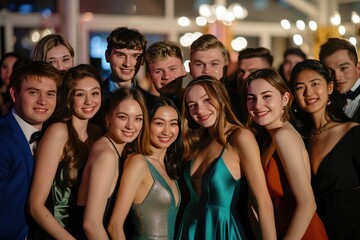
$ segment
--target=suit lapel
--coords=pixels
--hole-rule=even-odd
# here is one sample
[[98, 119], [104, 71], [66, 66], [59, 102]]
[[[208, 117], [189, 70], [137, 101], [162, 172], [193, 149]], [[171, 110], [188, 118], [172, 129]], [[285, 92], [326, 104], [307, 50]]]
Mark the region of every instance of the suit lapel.
[[9, 127], [11, 130], [14, 137], [18, 144], [19, 150], [19, 155], [21, 154], [25, 160], [25, 164], [27, 169], [27, 178], [30, 184], [33, 171], [34, 161], [32, 153], [30, 147], [26, 138], [21, 128], [12, 114], [11, 113], [6, 116], [6, 119]]

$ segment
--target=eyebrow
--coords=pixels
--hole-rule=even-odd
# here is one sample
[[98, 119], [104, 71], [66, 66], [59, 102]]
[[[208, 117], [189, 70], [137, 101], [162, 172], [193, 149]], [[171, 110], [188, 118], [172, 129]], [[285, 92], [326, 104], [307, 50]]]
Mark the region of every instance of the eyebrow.
[[[164, 121], [165, 123], [166, 119], [159, 117], [155, 118], [154, 117], [152, 121], [159, 120]], [[178, 121], [178, 118], [176, 118], [168, 120], [171, 122], [174, 121]]]
[[169, 66], [163, 67], [159, 67], [154, 69], [155, 71], [158, 70], [163, 70], [175, 67], [177, 67], [175, 68], [180, 67], [178, 65], [174, 64]]
[[[42, 92], [42, 90], [38, 88], [34, 87], [29, 87], [24, 90], [26, 91], [32, 91], [30, 90], [35, 91]], [[46, 91], [44, 92], [50, 92], [57, 93], [57, 90], [48, 90]]]
[[[321, 79], [319, 78], [314, 78], [310, 80], [309, 81], [309, 82], [313, 82], [318, 80], [321, 81]], [[294, 85], [304, 84], [304, 82], [298, 82]]]
[[[61, 57], [61, 58], [66, 57], [71, 57], [71, 55], [67, 54], [62, 56]], [[49, 59], [57, 59], [57, 57], [49, 57]]]
[[348, 65], [351, 65], [351, 63], [347, 62], [346, 62], [339, 64], [340, 68], [342, 66]]
[[[115, 114], [123, 114], [128, 116], [129, 114], [125, 112], [121, 111], [120, 111]], [[143, 113], [135, 115], [136, 117], [141, 116], [143, 116]]]
[[[266, 90], [266, 91], [260, 93], [260, 95], [263, 95], [267, 93], [272, 93], [274, 92], [270, 90]], [[256, 96], [252, 93], [248, 93], [247, 95]]]
[[[100, 90], [100, 87], [97, 86], [90, 89], [91, 90]], [[85, 90], [80, 88], [78, 89], [74, 89], [74, 91], [87, 91]]]

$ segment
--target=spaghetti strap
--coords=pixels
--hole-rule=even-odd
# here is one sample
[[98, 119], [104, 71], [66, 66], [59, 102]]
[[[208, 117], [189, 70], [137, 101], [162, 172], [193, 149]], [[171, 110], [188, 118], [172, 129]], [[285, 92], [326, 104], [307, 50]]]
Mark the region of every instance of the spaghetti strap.
[[105, 136], [110, 142], [114, 148], [119, 158], [121, 158], [121, 156], [118, 151], [116, 147], [115, 146], [114, 141], [113, 143], [112, 139], [107, 136]]
[[235, 132], [239, 130], [239, 127], [238, 129], [234, 129], [227, 137], [227, 143], [229, 143], [231, 139]]
[[[219, 155], [216, 159], [220, 159], [221, 158], [223, 153], [225, 149], [225, 147], [223, 147]], [[215, 162], [215, 161], [214, 160], [214, 162]]]

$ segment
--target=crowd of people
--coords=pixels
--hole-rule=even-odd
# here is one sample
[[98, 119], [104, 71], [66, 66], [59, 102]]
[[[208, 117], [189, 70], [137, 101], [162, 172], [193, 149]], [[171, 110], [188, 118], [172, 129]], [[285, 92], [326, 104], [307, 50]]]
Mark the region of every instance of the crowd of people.
[[[74, 65], [74, 51], [70, 43], [61, 35], [51, 34], [42, 38], [34, 49], [33, 59], [22, 58], [15, 53], [7, 53], [1, 58], [0, 139], [0, 239], [183, 239], [187, 240], [200, 239], [259, 239], [360, 240], [360, 121], [360, 67], [356, 47], [345, 39], [330, 38], [320, 46], [319, 60], [309, 59], [299, 48], [289, 48], [284, 53], [283, 63], [275, 71], [271, 51], [262, 47], [245, 49], [239, 52], [236, 73], [228, 73], [228, 50], [215, 35], [204, 34], [191, 44], [189, 68], [192, 80], [184, 86], [183, 79], [186, 75], [181, 47], [174, 41], [159, 41], [148, 46], [145, 36], [137, 30], [126, 27], [120, 27], [113, 30], [107, 38], [108, 45], [104, 54], [112, 72], [106, 79], [102, 79], [97, 69], [89, 64]], [[136, 76], [142, 64], [151, 82], [150, 88], [143, 89]]]

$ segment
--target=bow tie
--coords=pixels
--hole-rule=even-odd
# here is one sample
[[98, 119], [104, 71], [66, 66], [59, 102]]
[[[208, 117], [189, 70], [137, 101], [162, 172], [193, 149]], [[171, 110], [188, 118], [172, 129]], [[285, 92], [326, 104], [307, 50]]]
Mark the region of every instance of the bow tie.
[[346, 97], [349, 99], [354, 100], [360, 93], [360, 86], [358, 87], [356, 87], [358, 88], [354, 91], [349, 90], [346, 94]]
[[41, 135], [41, 131], [37, 131], [33, 133], [30, 138], [29, 143], [31, 144], [35, 142], [38, 142], [40, 139]]

